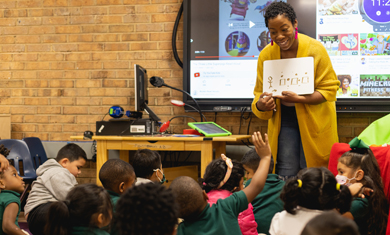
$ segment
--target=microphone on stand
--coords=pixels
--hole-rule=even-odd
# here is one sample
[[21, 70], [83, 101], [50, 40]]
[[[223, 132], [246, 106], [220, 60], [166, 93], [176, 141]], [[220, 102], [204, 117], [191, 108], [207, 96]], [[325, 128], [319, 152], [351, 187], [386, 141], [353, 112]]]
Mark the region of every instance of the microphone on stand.
[[185, 94], [193, 100], [196, 106], [196, 108], [197, 109], [193, 108], [199, 112], [200, 116], [201, 122], [203, 122], [203, 118], [204, 116], [199, 105], [195, 99], [187, 92], [183, 90], [167, 85], [161, 77], [154, 76], [152, 77], [151, 77], [149, 81], [150, 81], [151, 85], [155, 86], [156, 87], [160, 87], [165, 86], [170, 88], [181, 92]]

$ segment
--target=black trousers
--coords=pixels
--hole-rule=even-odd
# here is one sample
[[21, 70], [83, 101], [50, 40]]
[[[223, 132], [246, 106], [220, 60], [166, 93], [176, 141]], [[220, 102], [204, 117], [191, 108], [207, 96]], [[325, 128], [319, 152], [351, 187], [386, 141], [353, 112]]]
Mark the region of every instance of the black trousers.
[[28, 216], [27, 220], [30, 232], [34, 235], [44, 235], [44, 228], [48, 220], [48, 213], [50, 205], [54, 202], [49, 202], [40, 205], [34, 208], [28, 215]]

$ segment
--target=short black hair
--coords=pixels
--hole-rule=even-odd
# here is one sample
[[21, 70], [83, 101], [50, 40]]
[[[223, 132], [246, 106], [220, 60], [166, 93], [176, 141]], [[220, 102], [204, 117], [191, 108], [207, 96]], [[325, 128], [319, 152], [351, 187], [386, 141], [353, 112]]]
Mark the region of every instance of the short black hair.
[[0, 154], [4, 156], [5, 157], [7, 157], [9, 155], [10, 151], [11, 150], [8, 150], [2, 143], [0, 146]]
[[[348, 187], [344, 185], [340, 185], [339, 191], [337, 188], [337, 182], [334, 176], [327, 168], [323, 167], [317, 168], [313, 167], [311, 168], [306, 168], [300, 171], [297, 176], [288, 179], [284, 186], [280, 196], [284, 204], [284, 209], [291, 214], [296, 214], [297, 207], [300, 206], [308, 209], [323, 210], [327, 210], [338, 209], [341, 214], [349, 211], [352, 198], [351, 193]], [[302, 184], [299, 188], [298, 180], [301, 180]]]
[[338, 213], [334, 211], [329, 211], [321, 214], [315, 217], [308, 222], [300, 235], [326, 235], [330, 234], [335, 235], [359, 235], [358, 227], [354, 221], [342, 216]]
[[127, 182], [133, 177], [134, 171], [133, 167], [128, 163], [120, 159], [110, 159], [104, 163], [99, 172], [99, 178], [104, 188], [113, 191], [117, 188], [118, 188], [119, 184], [123, 182]]
[[[221, 159], [216, 159], [207, 165], [204, 175], [204, 178], [200, 178], [199, 181], [201, 188], [206, 191], [206, 193], [210, 192], [211, 190], [216, 189], [220, 185], [221, 181], [223, 181], [227, 171], [227, 166], [225, 161]], [[232, 192], [235, 188], [239, 188], [241, 179], [244, 177], [245, 171], [241, 163], [235, 160], [232, 160], [233, 168], [230, 176], [226, 183], [220, 188]]]
[[128, 189], [120, 198], [116, 206], [115, 223], [117, 224], [117, 228], [122, 235], [155, 235], [159, 234], [164, 235], [171, 235], [173, 232], [178, 221], [178, 207], [173, 193], [171, 189], [167, 189], [165, 186], [151, 183], [141, 184]]
[[[242, 164], [256, 172], [257, 169], [261, 160], [257, 153], [255, 149], [251, 149], [245, 153], [241, 161]], [[268, 174], [271, 174], [273, 171], [274, 165], [274, 161], [272, 155], [271, 158]]]
[[154, 171], [152, 170], [156, 169], [160, 169], [161, 163], [161, 158], [158, 152], [147, 149], [139, 149], [141, 150], [137, 150], [132, 159], [131, 163], [134, 169], [135, 173], [137, 177], [146, 178], [150, 178], [152, 175]]
[[266, 27], [268, 28], [268, 24], [269, 20], [274, 18], [278, 16], [279, 15], [283, 15], [288, 18], [293, 25], [294, 25], [295, 21], [297, 18], [296, 14], [294, 10], [290, 4], [283, 2], [277, 2], [279, 1], [271, 3], [266, 9], [265, 14], [266, 15], [264, 15]]
[[61, 148], [57, 154], [56, 161], [58, 162], [63, 159], [66, 158], [71, 162], [79, 160], [81, 158], [87, 161], [87, 159], [85, 151], [78, 145], [73, 143], [70, 143]]
[[195, 216], [199, 213], [205, 208], [201, 208], [205, 201], [203, 197], [203, 191], [197, 182], [193, 179], [187, 176], [181, 176], [172, 181], [170, 187], [176, 196], [176, 199], [179, 206], [179, 217], [185, 219]]

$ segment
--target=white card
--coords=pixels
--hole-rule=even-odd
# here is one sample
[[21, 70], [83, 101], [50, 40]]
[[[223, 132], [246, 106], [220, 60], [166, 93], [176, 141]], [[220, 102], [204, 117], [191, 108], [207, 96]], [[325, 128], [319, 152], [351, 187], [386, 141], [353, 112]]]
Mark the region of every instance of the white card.
[[274, 95], [281, 95], [282, 91], [291, 91], [296, 93], [299, 95], [310, 94], [314, 93], [314, 61], [313, 57], [302, 57], [298, 58], [273, 60], [264, 61], [263, 68], [263, 92], [271, 93]]

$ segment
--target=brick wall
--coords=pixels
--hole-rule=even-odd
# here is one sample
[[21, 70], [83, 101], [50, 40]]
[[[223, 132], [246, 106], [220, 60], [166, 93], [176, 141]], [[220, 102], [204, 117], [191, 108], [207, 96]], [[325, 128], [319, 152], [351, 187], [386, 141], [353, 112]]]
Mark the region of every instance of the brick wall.
[[[182, 69], [175, 63], [171, 50], [171, 35], [177, 12], [182, 0], [1, 0], [0, 5], [0, 113], [12, 114], [12, 138], [20, 139], [24, 137], [36, 136], [44, 140], [69, 140], [70, 135], [80, 135], [86, 130], [95, 131], [95, 122], [101, 119], [111, 105], [120, 105], [129, 110], [134, 110], [134, 78], [133, 64], [137, 63], [146, 68], [150, 76], [156, 75], [163, 77], [168, 84], [177, 87], [182, 87]], [[183, 109], [169, 104], [170, 98], [181, 99], [182, 95], [167, 88], [150, 88], [149, 92], [151, 109], [164, 121], [173, 115], [183, 114]], [[358, 134], [370, 123], [385, 114], [338, 114], [340, 141], [346, 142]], [[238, 113], [221, 113], [216, 116], [216, 122], [236, 134], [238, 133], [240, 118]], [[267, 122], [253, 117], [250, 132], [257, 130], [266, 131]], [[172, 124], [171, 131], [180, 133], [186, 126], [186, 119], [175, 119]], [[183, 47], [182, 25], [180, 23], [177, 46], [181, 56]], [[241, 133], [245, 133], [248, 121], [243, 121]], [[206, 115], [209, 120], [215, 120], [214, 112]], [[198, 114], [188, 114], [197, 117]]]

